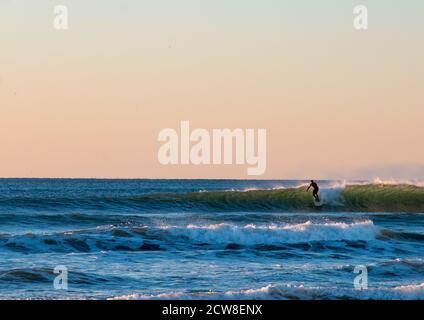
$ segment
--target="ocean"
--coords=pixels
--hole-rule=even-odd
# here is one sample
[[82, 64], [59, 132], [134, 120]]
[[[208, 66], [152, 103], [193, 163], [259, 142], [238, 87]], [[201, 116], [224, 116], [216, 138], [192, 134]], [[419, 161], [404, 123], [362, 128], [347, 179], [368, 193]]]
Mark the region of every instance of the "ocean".
[[[350, 181], [318, 181], [323, 207], [315, 207], [311, 192], [305, 192], [309, 181], [207, 180], [108, 180], [86, 179], [0, 179], [0, 299], [424, 299], [424, 184], [417, 182]], [[56, 266], [66, 266], [68, 289], [54, 289], [54, 281], [57, 276], [53, 271]], [[358, 267], [366, 270], [366, 286], [359, 290], [354, 284]]]

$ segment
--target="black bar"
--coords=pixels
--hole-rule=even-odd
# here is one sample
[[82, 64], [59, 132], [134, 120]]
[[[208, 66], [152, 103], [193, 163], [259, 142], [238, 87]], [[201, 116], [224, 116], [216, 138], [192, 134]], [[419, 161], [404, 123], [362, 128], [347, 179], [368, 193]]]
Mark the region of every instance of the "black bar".
[[371, 315], [370, 311], [375, 312], [380, 316], [399, 316], [403, 318], [422, 312], [424, 305], [423, 301], [373, 301], [369, 300], [363, 301], [356, 300], [340, 301], [331, 300], [325, 301], [286, 301], [252, 300], [176, 300], [151, 300], [147, 301], [0, 301], [0, 306], [2, 313], [11, 312], [15, 317], [20, 315], [25, 316], [31, 315], [32, 318], [38, 315], [47, 318], [51, 317], [57, 319], [65, 315], [68, 319], [84, 317], [92, 313], [97, 319], [104, 316], [108, 318], [112, 317], [119, 320], [128, 318], [137, 319], [271, 319], [275, 318], [282, 319], [301, 319], [307, 316], [341, 319], [356, 317], [365, 318]]

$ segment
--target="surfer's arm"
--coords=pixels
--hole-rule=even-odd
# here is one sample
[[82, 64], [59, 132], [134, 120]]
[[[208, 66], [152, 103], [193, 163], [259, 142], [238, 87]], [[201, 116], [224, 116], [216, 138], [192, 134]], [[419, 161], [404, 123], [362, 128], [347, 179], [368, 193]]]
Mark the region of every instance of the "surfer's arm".
[[309, 185], [307, 189], [307, 193], [311, 187], [311, 185]]

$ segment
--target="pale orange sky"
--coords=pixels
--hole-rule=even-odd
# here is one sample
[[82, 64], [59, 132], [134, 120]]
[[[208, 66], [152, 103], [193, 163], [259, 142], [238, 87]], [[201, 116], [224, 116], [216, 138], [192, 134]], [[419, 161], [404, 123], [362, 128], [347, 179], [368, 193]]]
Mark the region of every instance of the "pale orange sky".
[[[424, 164], [423, 137], [424, 30], [422, 1], [360, 1], [370, 9], [370, 30], [359, 32], [352, 27], [354, 1], [270, 1], [154, 0], [145, 1], [129, 0], [108, 2], [97, 0], [40, 1], [4, 0], [0, 4], [0, 177], [223, 178], [248, 178], [245, 166], [161, 166], [157, 160], [158, 132], [165, 128], [178, 128], [181, 120], [189, 120], [193, 128], [266, 128], [268, 135], [268, 161], [266, 175], [257, 178], [360, 178], [373, 175], [416, 176]], [[68, 4], [70, 29], [65, 32], [52, 29], [53, 4]]]

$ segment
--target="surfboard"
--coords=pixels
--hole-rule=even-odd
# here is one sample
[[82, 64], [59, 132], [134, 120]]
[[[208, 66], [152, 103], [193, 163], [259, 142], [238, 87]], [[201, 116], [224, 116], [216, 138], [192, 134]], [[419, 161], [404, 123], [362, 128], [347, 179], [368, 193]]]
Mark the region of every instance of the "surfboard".
[[314, 198], [314, 205], [317, 207], [321, 207], [323, 204], [322, 198], [320, 201], [316, 201]]

